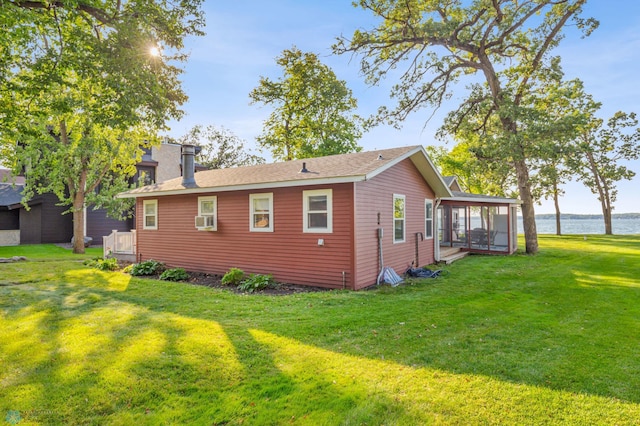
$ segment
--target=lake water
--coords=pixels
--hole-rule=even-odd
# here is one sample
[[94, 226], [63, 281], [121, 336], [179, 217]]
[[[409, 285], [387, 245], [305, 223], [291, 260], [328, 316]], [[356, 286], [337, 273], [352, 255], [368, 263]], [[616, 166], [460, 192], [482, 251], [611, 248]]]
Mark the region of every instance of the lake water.
[[[561, 234], [605, 234], [604, 219], [565, 219], [561, 220]], [[640, 234], [640, 220], [636, 219], [618, 219], [614, 218], [612, 221], [612, 228], [613, 234]], [[555, 234], [556, 230], [555, 219], [547, 219], [537, 218], [536, 221], [537, 232], [540, 234]], [[522, 217], [518, 217], [518, 231], [521, 235], [523, 232]]]

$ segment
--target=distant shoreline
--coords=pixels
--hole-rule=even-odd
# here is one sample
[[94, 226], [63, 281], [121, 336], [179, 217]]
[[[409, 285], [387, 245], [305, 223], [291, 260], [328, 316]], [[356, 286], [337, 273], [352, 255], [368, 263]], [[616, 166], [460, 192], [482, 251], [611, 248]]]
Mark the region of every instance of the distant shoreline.
[[[581, 220], [604, 219], [602, 214], [581, 214], [561, 213], [561, 220]], [[612, 219], [632, 220], [636, 220], [640, 219], [640, 213], [624, 213], [616, 214], [612, 214]], [[556, 215], [554, 214], [536, 214], [536, 219], [540, 219], [545, 220], [555, 219]], [[523, 217], [520, 214], [519, 218]]]

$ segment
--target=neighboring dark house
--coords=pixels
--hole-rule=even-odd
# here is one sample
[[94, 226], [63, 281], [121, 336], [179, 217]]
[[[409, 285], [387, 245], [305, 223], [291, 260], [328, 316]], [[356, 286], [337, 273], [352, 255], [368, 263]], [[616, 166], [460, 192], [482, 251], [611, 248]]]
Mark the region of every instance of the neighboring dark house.
[[[73, 218], [71, 214], [61, 214], [68, 210], [69, 206], [57, 206], [60, 200], [53, 194], [45, 194], [36, 196], [27, 203], [31, 209], [27, 211], [21, 203], [24, 177], [11, 177], [9, 170], [0, 170], [0, 245], [52, 243], [68, 243], [73, 235]], [[159, 182], [181, 176], [182, 172], [181, 159], [181, 145], [164, 143], [159, 146], [147, 149], [140, 162], [136, 165], [137, 171], [133, 181], [139, 180], [144, 172], [146, 183]], [[106, 210], [87, 207], [85, 211], [85, 235], [93, 238], [93, 244], [102, 244], [102, 236], [109, 235], [113, 230], [130, 231], [135, 225], [135, 219], [120, 221], [107, 216]], [[198, 166], [198, 170], [204, 169]]]
[[53, 194], [45, 194], [37, 196], [28, 201], [29, 211], [21, 204], [23, 185], [4, 183], [0, 183], [0, 245], [11, 245], [68, 242], [72, 236], [72, 222], [67, 215], [61, 214], [69, 208], [62, 206], [57, 206], [58, 198]]
[[[174, 144], [164, 143], [157, 147], [146, 148], [140, 162], [136, 166], [137, 171], [132, 182], [137, 182], [144, 176], [146, 184], [165, 181], [182, 175], [181, 157], [181, 149], [182, 145]], [[103, 242], [103, 236], [107, 236], [113, 231], [128, 231], [135, 228], [135, 219], [131, 218], [124, 220], [119, 220], [109, 217], [105, 209], [95, 209], [89, 207], [85, 209], [85, 235], [93, 238], [93, 244], [97, 244], [101, 245]]]
[[22, 187], [7, 183], [0, 183], [0, 246], [16, 245], [20, 244], [20, 211], [22, 195], [21, 196]]

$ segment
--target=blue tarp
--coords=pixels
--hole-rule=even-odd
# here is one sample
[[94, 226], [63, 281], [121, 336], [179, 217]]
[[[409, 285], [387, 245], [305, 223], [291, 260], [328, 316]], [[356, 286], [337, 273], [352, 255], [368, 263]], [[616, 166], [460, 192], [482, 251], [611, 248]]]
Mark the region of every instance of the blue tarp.
[[433, 271], [428, 269], [422, 268], [409, 268], [405, 273], [405, 275], [412, 277], [423, 278], [437, 278], [440, 274], [443, 271], [439, 270]]

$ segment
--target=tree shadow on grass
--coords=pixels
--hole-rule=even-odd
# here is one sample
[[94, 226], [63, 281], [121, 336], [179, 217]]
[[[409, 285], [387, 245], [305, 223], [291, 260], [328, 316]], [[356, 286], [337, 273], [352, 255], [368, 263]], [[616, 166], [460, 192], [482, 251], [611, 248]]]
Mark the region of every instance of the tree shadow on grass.
[[[494, 270], [485, 277], [464, 277], [465, 283], [452, 276], [440, 281], [431, 281], [403, 289], [353, 294], [332, 293], [276, 298], [257, 296], [245, 297], [240, 304], [233, 298], [234, 313], [226, 310], [204, 312], [194, 303], [165, 303], [162, 308], [180, 314], [219, 321], [226, 328], [258, 329], [336, 352], [373, 360], [383, 359], [414, 367], [425, 367], [461, 374], [480, 374], [506, 381], [640, 402], [639, 388], [635, 382], [640, 364], [634, 345], [640, 338], [637, 325], [632, 324], [634, 315], [611, 315], [617, 308], [634, 306], [633, 300], [640, 301], [640, 289], [632, 287], [587, 287], [574, 270], [553, 271], [551, 280], [535, 281], [536, 274], [521, 276], [522, 281], [501, 280]], [[555, 286], [556, 279], [565, 280], [565, 285]], [[618, 279], [629, 273], [622, 271]], [[484, 282], [480, 287], [471, 283]], [[610, 277], [599, 282], [610, 282]]]
[[[24, 420], [63, 424], [92, 422], [141, 423], [195, 423], [224, 424], [230, 423], [281, 424], [296, 419], [315, 424], [330, 424], [351, 413], [353, 408], [365, 404], [378, 410], [365, 410], [354, 418], [380, 418], [380, 411], [397, 416], [403, 409], [393, 401], [378, 396], [374, 405], [364, 398], [364, 391], [353, 385], [345, 393], [321, 375], [307, 378], [302, 383], [283, 373], [265, 348], [243, 327], [230, 326], [228, 332], [217, 321], [171, 312], [154, 305], [151, 309], [131, 300], [123, 292], [90, 287], [59, 283], [54, 289], [14, 289], [15, 305], [2, 313], [2, 323], [8, 336], [13, 338], [15, 344], [2, 346], [0, 355], [6, 369], [1, 382], [7, 397], [0, 406], [4, 411], [18, 410]], [[31, 297], [21, 298], [23, 292], [30, 292]]]

